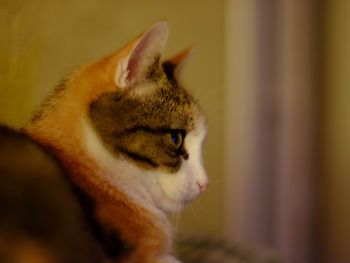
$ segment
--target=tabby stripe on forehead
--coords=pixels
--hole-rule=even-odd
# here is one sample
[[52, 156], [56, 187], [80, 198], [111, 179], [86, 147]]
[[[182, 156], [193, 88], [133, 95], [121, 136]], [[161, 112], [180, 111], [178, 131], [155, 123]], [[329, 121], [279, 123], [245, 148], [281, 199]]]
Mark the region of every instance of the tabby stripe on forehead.
[[142, 162], [147, 164], [155, 168], [159, 166], [159, 165], [152, 160], [145, 156], [141, 155], [137, 153], [132, 152], [124, 148], [120, 147], [117, 149], [122, 153], [126, 155], [132, 159], [136, 161]]
[[153, 128], [149, 126], [134, 126], [136, 127], [127, 128], [127, 129], [123, 131], [127, 133], [129, 132], [132, 133], [141, 130], [148, 132], [155, 133], [166, 133], [172, 130], [168, 128]]

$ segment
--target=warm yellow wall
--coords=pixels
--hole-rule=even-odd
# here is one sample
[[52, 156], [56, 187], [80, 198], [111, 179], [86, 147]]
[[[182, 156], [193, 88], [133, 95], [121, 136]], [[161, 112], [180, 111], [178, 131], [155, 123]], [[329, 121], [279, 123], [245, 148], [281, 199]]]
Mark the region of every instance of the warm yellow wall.
[[328, 0], [325, 9], [325, 19], [326, 23], [325, 34], [325, 92], [324, 96], [325, 108], [323, 122], [324, 131], [322, 135], [321, 142], [324, 146], [323, 150], [323, 166], [325, 169], [323, 175], [321, 200], [322, 200], [324, 220], [321, 231], [323, 232], [322, 240], [323, 248], [321, 252], [324, 262], [335, 263], [350, 262], [350, 1], [346, 0]]
[[168, 20], [171, 26], [172, 32], [166, 54], [170, 55], [194, 43], [198, 43], [198, 49], [184, 76], [184, 82], [198, 97], [207, 113], [209, 126], [209, 134], [205, 149], [205, 159], [209, 175], [213, 182], [209, 189], [192, 208], [187, 209], [181, 217], [180, 224], [181, 231], [192, 232], [199, 231], [213, 233], [221, 233], [223, 215], [221, 182], [222, 178], [222, 100], [223, 96], [222, 73], [223, 23], [224, 1], [193, 1], [179, 0], [175, 1], [155, 0], [140, 1], [130, 0], [49, 0], [45, 1], [35, 0], [0, 0], [0, 121], [16, 126], [21, 126], [28, 118], [31, 111], [65, 74], [71, 71], [75, 67], [114, 51], [157, 20], [164, 19]]

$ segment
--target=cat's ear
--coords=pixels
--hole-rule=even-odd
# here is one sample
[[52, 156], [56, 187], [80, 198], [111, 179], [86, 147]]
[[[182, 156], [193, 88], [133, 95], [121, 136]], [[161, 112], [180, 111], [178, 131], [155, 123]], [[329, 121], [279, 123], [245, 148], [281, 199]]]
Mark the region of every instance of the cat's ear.
[[178, 80], [182, 71], [184, 66], [192, 56], [195, 50], [195, 46], [191, 46], [169, 59], [163, 62], [162, 65], [163, 69], [169, 80]]
[[163, 51], [169, 35], [169, 27], [167, 22], [162, 21], [155, 24], [130, 44], [128, 53], [120, 59], [116, 66], [114, 80], [116, 85], [121, 88], [125, 88], [143, 80], [147, 75], [154, 64], [159, 62], [160, 57]]

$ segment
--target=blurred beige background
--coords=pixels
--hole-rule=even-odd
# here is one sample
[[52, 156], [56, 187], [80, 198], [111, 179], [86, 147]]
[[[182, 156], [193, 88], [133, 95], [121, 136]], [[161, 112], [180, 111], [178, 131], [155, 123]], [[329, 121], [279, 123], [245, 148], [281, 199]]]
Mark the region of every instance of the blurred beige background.
[[223, 62], [223, 15], [224, 1], [203, 1], [198, 9], [198, 1], [169, 1], [153, 0], [149, 1], [111, 0], [48, 1], [0, 0], [0, 83], [1, 87], [0, 106], [0, 122], [19, 127], [27, 121], [32, 111], [63, 77], [75, 68], [117, 50], [154, 23], [165, 18], [171, 26], [171, 33], [164, 57], [171, 56], [193, 44], [198, 44], [196, 53], [184, 72], [183, 81], [185, 86], [197, 96], [204, 106], [210, 128], [209, 134], [205, 146], [205, 160], [208, 172], [213, 182], [206, 194], [179, 216], [173, 217], [181, 232], [221, 234], [223, 230], [223, 209], [222, 172], [223, 148], [222, 138]]
[[350, 109], [350, 0], [283, 0], [279, 1], [267, 0], [168, 1], [104, 0], [46, 1], [0, 0], [0, 122], [19, 127], [25, 123], [34, 108], [63, 77], [76, 67], [116, 50], [156, 21], [166, 18], [172, 30], [165, 58], [194, 43], [198, 44], [197, 52], [185, 71], [183, 82], [199, 99], [208, 117], [209, 132], [204, 151], [205, 161], [211, 184], [207, 192], [179, 216], [174, 216], [174, 222], [180, 233], [225, 236], [229, 239], [277, 250], [285, 256], [286, 262], [297, 263], [317, 262], [332, 263], [350, 262], [350, 123], [349, 119]]

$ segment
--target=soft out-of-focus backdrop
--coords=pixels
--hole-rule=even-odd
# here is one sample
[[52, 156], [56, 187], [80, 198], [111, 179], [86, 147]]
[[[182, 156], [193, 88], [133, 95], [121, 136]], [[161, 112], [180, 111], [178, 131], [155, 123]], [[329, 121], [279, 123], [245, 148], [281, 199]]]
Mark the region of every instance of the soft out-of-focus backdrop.
[[117, 50], [133, 39], [147, 28], [159, 20], [166, 19], [171, 27], [171, 33], [164, 57], [169, 57], [193, 45], [198, 45], [196, 53], [184, 72], [183, 82], [204, 105], [210, 128], [210, 133], [206, 145], [205, 156], [208, 172], [214, 180], [210, 189], [193, 208], [189, 208], [181, 217], [175, 216], [174, 221], [182, 231], [191, 233], [204, 232], [215, 234], [223, 233], [223, 192], [221, 183], [223, 179], [223, 113], [224, 37], [224, 1], [168, 1], [92, 0], [59, 1], [55, 0], [44, 1], [38, 0], [29, 1], [21, 0], [0, 0], [0, 83], [1, 87], [0, 106], [0, 121], [19, 127], [27, 121], [32, 111], [62, 78], [80, 65], [91, 62]]
[[198, 43], [198, 48], [183, 77], [184, 84], [198, 97], [208, 117], [209, 133], [204, 152], [207, 171], [212, 182], [207, 192], [179, 216], [173, 217], [179, 233], [223, 236], [230, 240], [278, 251], [287, 262], [296, 263], [318, 262], [331, 263], [350, 262], [350, 123], [349, 119], [350, 109], [350, 2], [346, 0], [239, 0], [197, 1], [75, 0], [49, 1], [0, 0], [0, 121], [16, 127], [23, 126], [33, 109], [64, 76], [76, 67], [116, 50], [156, 21], [165, 19], [170, 23], [172, 32], [165, 56], [169, 56], [194, 43]]

